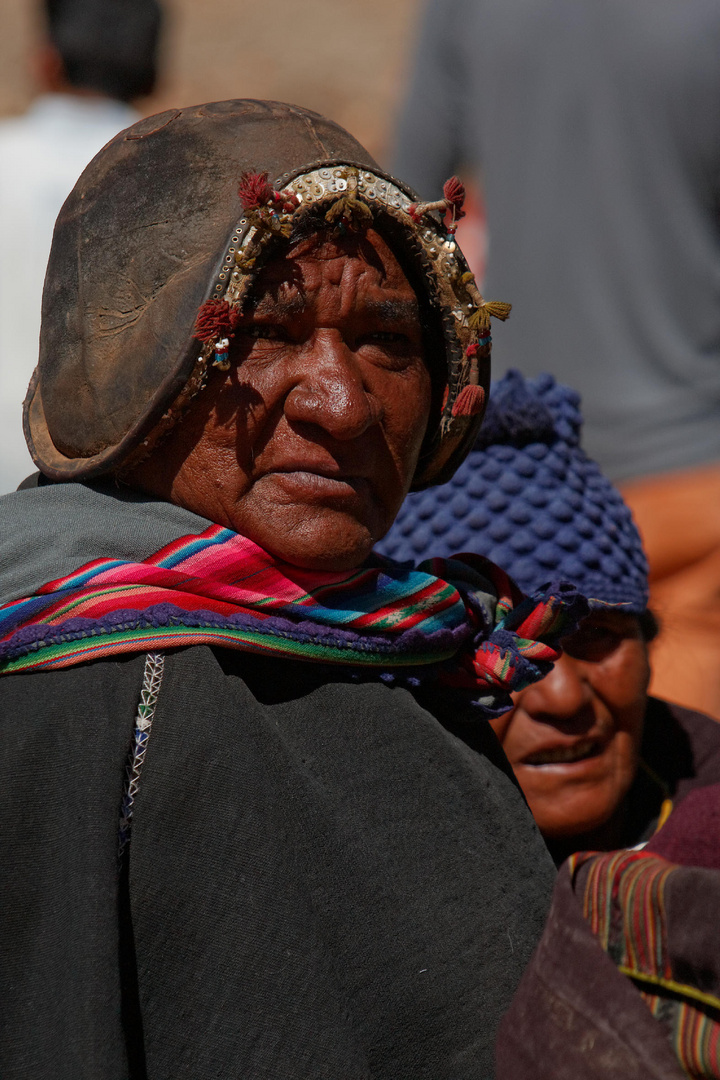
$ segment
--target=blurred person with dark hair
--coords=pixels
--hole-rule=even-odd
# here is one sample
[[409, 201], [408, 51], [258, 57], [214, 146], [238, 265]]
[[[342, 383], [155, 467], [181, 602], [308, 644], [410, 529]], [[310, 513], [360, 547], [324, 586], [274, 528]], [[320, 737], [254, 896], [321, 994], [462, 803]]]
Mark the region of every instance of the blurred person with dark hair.
[[[587, 451], [622, 490], [638, 521], [650, 564], [651, 602], [663, 625], [653, 649], [653, 692], [720, 717], [720, 331], [720, 139], [720, 6], [707, 0], [551, 1], [539, 5], [513, 0], [428, 0], [408, 93], [400, 121], [395, 166], [427, 199], [451, 171], [476, 180], [482, 188], [489, 233], [487, 288], [492, 294], [513, 296], [514, 313], [494, 370], [516, 367], [530, 377], [547, 370], [582, 393]], [[686, 679], [689, 665], [700, 677]]]
[[64, 201], [85, 165], [114, 135], [140, 118], [132, 103], [154, 91], [162, 10], [157, 0], [47, 0], [44, 6], [45, 40], [38, 44], [30, 60], [40, 95], [25, 115], [0, 122], [0, 493], [14, 489], [32, 467], [20, 422], [21, 406], [29, 379], [37, 362], [42, 285], [55, 220]]
[[[486, 417], [470, 454], [448, 485], [408, 495], [393, 527], [376, 549], [395, 559], [419, 561], [430, 556], [449, 557], [455, 552], [472, 552], [492, 559], [531, 596], [552, 580], [572, 581], [590, 601], [592, 611], [563, 643], [563, 654], [545, 678], [512, 695], [514, 708], [491, 721], [556, 863], [582, 848], [609, 850], [642, 842], [693, 789], [720, 781], [720, 728], [714, 719], [647, 694], [650, 675], [648, 647], [658, 628], [648, 606], [647, 562], [638, 531], [623, 498], [579, 445], [582, 423], [578, 394], [546, 374], [528, 381], [514, 370], [493, 384]], [[689, 668], [685, 678], [691, 683], [698, 674]]]
[[127, 103], [152, 94], [156, 81], [156, 57], [160, 30], [161, 12], [157, 0], [46, 0], [49, 40], [49, 47], [61, 65], [60, 73], [70, 87]]

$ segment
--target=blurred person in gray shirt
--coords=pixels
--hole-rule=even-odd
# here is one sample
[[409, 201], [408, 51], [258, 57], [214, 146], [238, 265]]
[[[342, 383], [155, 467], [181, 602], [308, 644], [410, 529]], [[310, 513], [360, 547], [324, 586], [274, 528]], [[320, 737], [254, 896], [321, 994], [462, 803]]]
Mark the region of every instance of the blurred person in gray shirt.
[[25, 115], [0, 122], [0, 494], [13, 489], [34, 469], [22, 432], [21, 405], [37, 360], [42, 288], [55, 220], [62, 205], [84, 167], [115, 134], [140, 118], [132, 103], [151, 93], [155, 85], [161, 13], [157, 0], [45, 0], [43, 7], [46, 34], [33, 51], [31, 65], [40, 94]]
[[[711, 0], [500, 0], [429, 0], [421, 27], [414, 67], [400, 121], [394, 167], [427, 198], [436, 198], [444, 179], [454, 171], [481, 183], [489, 231], [487, 291], [513, 300], [513, 317], [494, 357], [496, 375], [512, 365], [530, 377], [546, 370], [582, 392], [587, 451], [621, 488], [637, 519], [651, 564], [651, 603], [664, 625], [654, 650], [653, 693], [720, 716], [720, 338], [720, 5]], [[692, 662], [700, 697], [688, 700], [686, 671]]]

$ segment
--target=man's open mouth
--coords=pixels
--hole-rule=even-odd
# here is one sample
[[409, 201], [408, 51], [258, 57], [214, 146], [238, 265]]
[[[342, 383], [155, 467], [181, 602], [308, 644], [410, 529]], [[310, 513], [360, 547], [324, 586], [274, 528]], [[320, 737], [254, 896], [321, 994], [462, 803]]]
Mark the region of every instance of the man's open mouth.
[[540, 765], [572, 763], [596, 756], [603, 752], [603, 744], [598, 740], [584, 739], [570, 746], [553, 748], [532, 754], [522, 760], [522, 765]]

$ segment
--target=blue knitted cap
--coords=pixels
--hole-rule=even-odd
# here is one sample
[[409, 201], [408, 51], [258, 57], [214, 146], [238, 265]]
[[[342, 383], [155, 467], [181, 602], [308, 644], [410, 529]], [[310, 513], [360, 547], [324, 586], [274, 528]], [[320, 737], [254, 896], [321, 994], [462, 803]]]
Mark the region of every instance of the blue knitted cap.
[[408, 495], [389, 534], [376, 546], [376, 550], [399, 561], [418, 562], [433, 556], [447, 557], [459, 552], [473, 552], [487, 556], [511, 575], [525, 592], [532, 593], [552, 579], [573, 582], [586, 597], [625, 605], [624, 610], [638, 614], [646, 609], [648, 597], [648, 566], [637, 529], [620, 494], [580, 447], [581, 416], [579, 394], [545, 374], [529, 381], [513, 369], [492, 386], [485, 420], [472, 451], [451, 480], [443, 486]]

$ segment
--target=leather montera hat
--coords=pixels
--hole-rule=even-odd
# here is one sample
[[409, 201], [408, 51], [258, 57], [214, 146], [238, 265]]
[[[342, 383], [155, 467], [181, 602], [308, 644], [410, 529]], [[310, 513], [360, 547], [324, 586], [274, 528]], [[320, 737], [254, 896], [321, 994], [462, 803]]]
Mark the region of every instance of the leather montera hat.
[[305, 109], [274, 102], [235, 100], [170, 111], [145, 119], [117, 135], [84, 171], [58, 217], [45, 283], [39, 360], [24, 406], [25, 433], [32, 456], [42, 472], [55, 480], [80, 480], [115, 471], [149, 452], [203, 387], [210, 364], [226, 365], [234, 314], [241, 309], [255, 273], [308, 213], [330, 231], [372, 226], [386, 238], [429, 307], [437, 331], [428, 366], [447, 388], [432, 420], [413, 486], [418, 489], [448, 479], [471, 447], [482, 416], [489, 379], [489, 314], [505, 319], [510, 306], [483, 302], [454, 239], [455, 222], [461, 214], [462, 188], [457, 180], [449, 181], [437, 203], [419, 203], [412, 190], [382, 172], [361, 145], [339, 126]]

